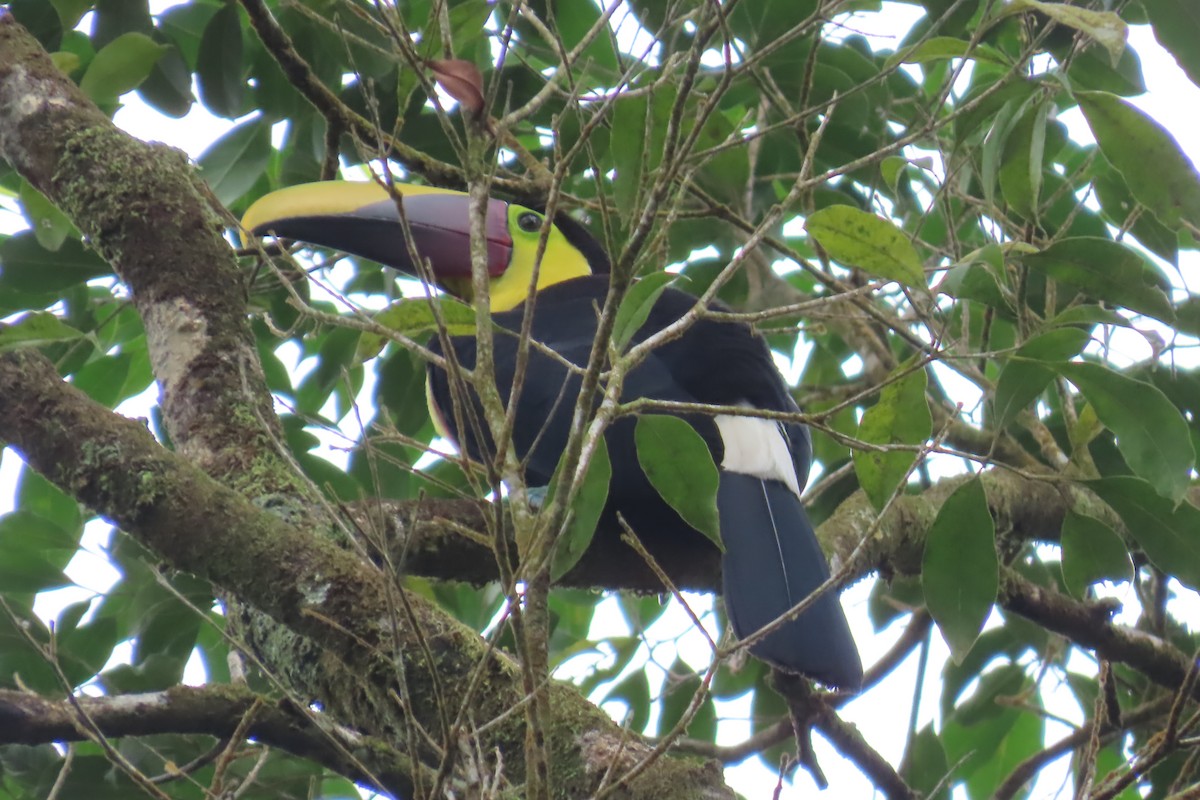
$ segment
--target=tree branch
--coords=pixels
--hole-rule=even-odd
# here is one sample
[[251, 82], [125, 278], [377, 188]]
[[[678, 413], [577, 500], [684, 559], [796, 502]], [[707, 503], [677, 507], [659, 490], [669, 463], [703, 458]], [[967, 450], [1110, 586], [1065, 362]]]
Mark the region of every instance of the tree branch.
[[[166, 691], [128, 695], [76, 698], [79, 708], [105, 737], [143, 736], [168, 733], [181, 734], [207, 734], [222, 740], [234, 733], [249, 711], [258, 704], [246, 734], [262, 743], [317, 762], [352, 780], [406, 796], [412, 795], [412, 763], [387, 742], [309, 717], [313, 712], [270, 702], [245, 687], [225, 685], [201, 687], [178, 686]], [[53, 742], [88, 741], [78, 724], [78, 710], [67, 700], [51, 700], [30, 692], [0, 690], [0, 744], [38, 745]]]

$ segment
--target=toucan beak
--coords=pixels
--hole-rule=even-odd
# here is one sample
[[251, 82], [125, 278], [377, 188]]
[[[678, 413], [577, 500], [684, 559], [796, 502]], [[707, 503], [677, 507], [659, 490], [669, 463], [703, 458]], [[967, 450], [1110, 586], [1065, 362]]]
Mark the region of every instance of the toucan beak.
[[[364, 257], [411, 274], [419, 274], [410, 254], [412, 250], [428, 262], [437, 281], [471, 277], [469, 197], [464, 192], [395, 183], [394, 194], [375, 182], [329, 181], [297, 185], [265, 195], [249, 207], [241, 224], [252, 234], [294, 239]], [[508, 226], [508, 203], [490, 198], [487, 205], [485, 232], [489, 276], [498, 277], [508, 268], [512, 253], [512, 240]], [[412, 249], [405, 239], [401, 209], [412, 236]]]

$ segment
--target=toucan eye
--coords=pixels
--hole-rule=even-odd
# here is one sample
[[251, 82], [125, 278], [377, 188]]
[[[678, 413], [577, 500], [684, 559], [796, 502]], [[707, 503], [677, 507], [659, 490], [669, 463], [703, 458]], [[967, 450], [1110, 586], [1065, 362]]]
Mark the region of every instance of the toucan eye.
[[531, 233], [539, 231], [541, 227], [541, 218], [538, 214], [531, 212], [526, 212], [519, 215], [517, 219], [517, 224], [520, 229], [527, 233]]

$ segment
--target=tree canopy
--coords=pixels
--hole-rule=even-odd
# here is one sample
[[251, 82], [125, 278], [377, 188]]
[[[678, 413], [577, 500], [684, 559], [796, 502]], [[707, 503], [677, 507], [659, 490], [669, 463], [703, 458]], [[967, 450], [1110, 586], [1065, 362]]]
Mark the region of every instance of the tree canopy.
[[[1196, 593], [1200, 583], [1198, 310], [1181, 267], [1200, 245], [1200, 175], [1165, 127], [1128, 100], [1146, 89], [1126, 26], [1146, 23], [1192, 81], [1200, 84], [1200, 17], [1192, 1], [913, 0], [902, 5], [917, 22], [884, 44], [855, 30], [881, 0], [462, 1], [190, 0], [152, 10], [144, 0], [14, 0], [0, 14], [0, 202], [28, 223], [0, 240], [0, 440], [22, 461], [13, 510], [0, 518], [0, 797], [349, 798], [361, 787], [399, 798], [734, 797], [723, 767], [757, 757], [769, 787], [802, 793], [829, 774], [832, 796], [1023, 798], [1054, 767], [1082, 798], [1186, 797], [1199, 782]], [[866, 612], [879, 639], [861, 698], [821, 690], [748, 657], [725, 632], [717, 549], [689, 543], [655, 562], [616, 531], [591, 531], [604, 497], [593, 447], [602, 426], [581, 419], [549, 496], [533, 504], [512, 461], [472, 465], [438, 439], [424, 399], [429, 337], [486, 330], [487, 314], [429, 294], [371, 261], [244, 240], [236, 222], [252, 201], [277, 188], [336, 177], [413, 182], [500, 196], [582, 220], [611, 255], [615, 332], [608, 364], [590, 365], [601, 386], [625, 362], [630, 326], [667, 282], [697, 296], [696, 312], [754, 324], [790, 371], [817, 465], [805, 498], [840, 588], [870, 582]], [[193, 165], [174, 148], [129, 137], [111, 122], [131, 92], [158, 114], [180, 118], [197, 106], [235, 123]], [[110, 589], [38, 616], [46, 592], [86, 581], [63, 570], [88, 551], [120, 572]], [[666, 435], [639, 455], [683, 472], [704, 461]], [[893, 719], [896, 743], [850, 723], [856, 707]], [[156, 385], [147, 420], [112, 411]], [[1082, 141], [1061, 119], [1076, 108], [1095, 142]], [[203, 667], [203, 685], [181, 685], [187, 664]], [[601, 409], [606, 418], [647, 410], [635, 403]], [[713, 500], [694, 490], [675, 499], [690, 508]]]

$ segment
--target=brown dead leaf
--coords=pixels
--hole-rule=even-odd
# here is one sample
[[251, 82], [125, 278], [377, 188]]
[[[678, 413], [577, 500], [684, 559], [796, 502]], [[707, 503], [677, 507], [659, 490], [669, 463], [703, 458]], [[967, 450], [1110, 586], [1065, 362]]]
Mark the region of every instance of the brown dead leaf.
[[475, 115], [480, 114], [484, 108], [483, 81], [482, 75], [474, 63], [463, 59], [431, 59], [426, 62], [433, 74], [438, 85], [448, 94], [460, 103], [463, 108]]

